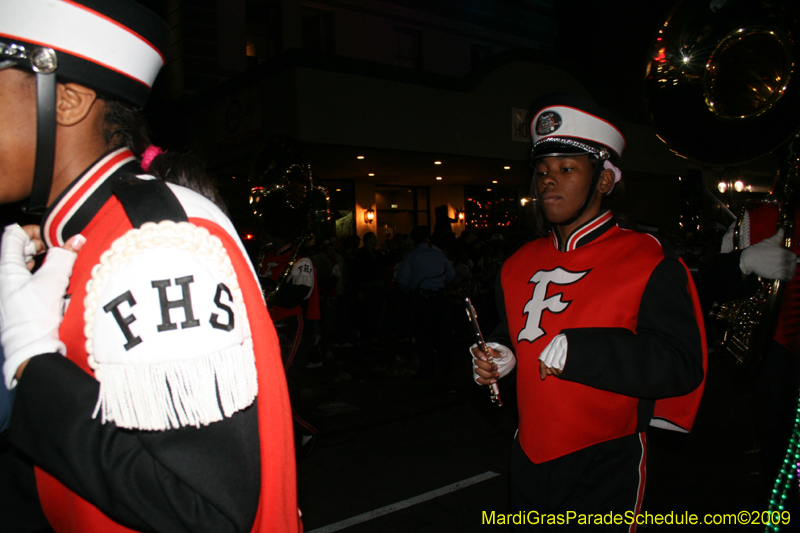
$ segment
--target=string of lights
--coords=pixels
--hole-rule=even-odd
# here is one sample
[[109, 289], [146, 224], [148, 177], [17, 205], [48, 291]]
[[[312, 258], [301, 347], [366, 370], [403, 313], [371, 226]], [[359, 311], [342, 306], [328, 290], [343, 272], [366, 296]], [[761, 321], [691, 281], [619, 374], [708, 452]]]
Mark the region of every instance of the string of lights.
[[[796, 480], [800, 479], [800, 398], [799, 396], [795, 417], [794, 427], [790, 438], [788, 447], [785, 455], [783, 464], [774, 484], [770, 500], [769, 510], [771, 514], [774, 511], [784, 511], [787, 498], [792, 491], [798, 489], [798, 484]], [[766, 524], [765, 533], [776, 533], [780, 531], [781, 524], [778, 522]]]
[[510, 227], [519, 221], [518, 208], [518, 202], [515, 196], [509, 197], [497, 197], [493, 200], [486, 199], [482, 200], [474, 197], [466, 197], [465, 218], [467, 224], [476, 229], [484, 229], [498, 227]]

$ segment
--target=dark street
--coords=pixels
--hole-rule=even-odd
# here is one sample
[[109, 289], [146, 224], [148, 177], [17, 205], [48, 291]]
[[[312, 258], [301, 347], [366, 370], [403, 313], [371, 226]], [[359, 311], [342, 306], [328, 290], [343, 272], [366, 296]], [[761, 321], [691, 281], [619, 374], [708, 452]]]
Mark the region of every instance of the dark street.
[[[301, 376], [304, 409], [312, 413], [322, 435], [312, 453], [298, 464], [298, 491], [306, 532], [426, 532], [483, 530], [483, 513], [507, 513], [507, 479], [509, 450], [517, 426], [513, 384], [501, 383], [505, 407], [492, 405], [486, 390], [472, 384], [467, 348], [459, 349], [463, 363], [454, 376], [422, 380], [412, 378], [413, 362], [407, 360], [412, 348], [410, 343], [388, 343], [338, 350], [322, 369], [304, 370]], [[747, 375], [720, 354], [710, 355], [706, 390], [693, 433], [686, 435], [658, 429], [649, 430], [650, 454], [644, 512], [667, 515], [696, 514], [701, 522], [707, 513], [732, 514], [767, 510], [768, 503], [760, 495], [758, 444], [754, 432]], [[762, 531], [764, 526], [688, 525], [684, 526], [651, 524], [639, 531]], [[781, 531], [797, 531], [791, 525]]]

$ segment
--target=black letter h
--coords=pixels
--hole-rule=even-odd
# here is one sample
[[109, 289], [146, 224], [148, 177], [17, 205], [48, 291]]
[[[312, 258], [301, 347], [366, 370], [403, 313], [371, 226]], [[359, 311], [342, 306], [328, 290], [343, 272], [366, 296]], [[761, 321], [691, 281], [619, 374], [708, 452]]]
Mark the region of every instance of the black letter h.
[[174, 279], [175, 283], [181, 286], [183, 298], [178, 300], [171, 301], [167, 299], [167, 287], [171, 286], [171, 280], [159, 280], [151, 282], [153, 288], [158, 289], [162, 320], [162, 324], [157, 327], [158, 332], [177, 329], [177, 325], [170, 321], [169, 311], [173, 308], [180, 307], [184, 309], [185, 317], [185, 321], [181, 323], [181, 328], [184, 329], [199, 326], [199, 321], [194, 318], [193, 313], [189, 283], [194, 282], [192, 275]]

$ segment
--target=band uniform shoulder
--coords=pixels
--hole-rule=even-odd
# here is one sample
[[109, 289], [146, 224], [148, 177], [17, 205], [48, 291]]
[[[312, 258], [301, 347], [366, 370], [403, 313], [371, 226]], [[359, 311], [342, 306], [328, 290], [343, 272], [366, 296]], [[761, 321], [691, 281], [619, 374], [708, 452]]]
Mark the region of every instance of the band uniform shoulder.
[[635, 225], [624, 225], [620, 224], [619, 227], [628, 238], [633, 238], [639, 241], [642, 253], [650, 252], [667, 258], [678, 259], [679, 257], [673, 245], [665, 238], [657, 232]]

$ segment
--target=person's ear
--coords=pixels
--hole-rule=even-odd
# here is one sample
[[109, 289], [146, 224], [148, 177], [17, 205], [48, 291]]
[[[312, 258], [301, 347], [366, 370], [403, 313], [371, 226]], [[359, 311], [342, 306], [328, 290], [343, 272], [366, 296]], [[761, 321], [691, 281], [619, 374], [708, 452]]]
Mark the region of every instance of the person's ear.
[[614, 172], [610, 169], [604, 169], [601, 173], [599, 178], [597, 187], [597, 191], [603, 195], [611, 191], [615, 184], [615, 176]]
[[97, 100], [97, 95], [95, 91], [79, 84], [71, 83], [60, 84], [60, 82], [57, 86], [56, 120], [59, 125], [66, 126], [72, 126], [84, 120], [89, 114], [95, 101]]

